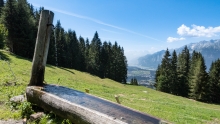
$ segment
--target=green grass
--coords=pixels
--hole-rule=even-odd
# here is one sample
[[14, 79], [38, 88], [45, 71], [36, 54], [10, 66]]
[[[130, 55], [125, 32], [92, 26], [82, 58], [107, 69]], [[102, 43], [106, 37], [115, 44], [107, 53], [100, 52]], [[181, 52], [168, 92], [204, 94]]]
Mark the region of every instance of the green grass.
[[[122, 105], [126, 106], [157, 117], [170, 122], [179, 124], [186, 123], [193, 123], [191, 124], [200, 123], [220, 123], [220, 105], [208, 104], [181, 97], [175, 96], [168, 94], [156, 91], [142, 86], [138, 86], [126, 85], [118, 83], [109, 79], [102, 79], [91, 75], [87, 73], [71, 69], [62, 68], [58, 68], [53, 66], [48, 65], [46, 68], [45, 77], [45, 81], [50, 84], [60, 85], [72, 88], [81, 91], [85, 92], [85, 89], [89, 89], [91, 94], [111, 101], [116, 102], [114, 96], [119, 94]], [[0, 59], [0, 119], [8, 119], [12, 118], [16, 119], [20, 118], [20, 112], [15, 110], [11, 111], [10, 107], [7, 103], [10, 97], [17, 95], [24, 94], [26, 86], [29, 83], [32, 63], [31, 61], [11, 54], [5, 51], [0, 51], [1, 58], [7, 59], [10, 63], [11, 71], [7, 62]], [[7, 86], [8, 82], [12, 84], [11, 86]], [[16, 83], [15, 87], [13, 82], [17, 82]]]

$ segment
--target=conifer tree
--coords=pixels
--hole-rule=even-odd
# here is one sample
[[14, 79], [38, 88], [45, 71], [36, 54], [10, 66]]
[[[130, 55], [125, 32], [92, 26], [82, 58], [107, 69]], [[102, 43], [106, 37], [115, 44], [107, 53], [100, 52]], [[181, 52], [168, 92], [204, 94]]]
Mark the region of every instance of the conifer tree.
[[100, 77], [101, 75], [100, 68], [101, 60], [100, 62], [101, 44], [102, 46], [101, 40], [100, 40], [97, 32], [95, 32], [95, 34], [91, 42], [89, 50], [89, 72], [92, 74], [96, 75]]
[[190, 64], [189, 77], [189, 89], [190, 87], [189, 92], [189, 97], [193, 99], [196, 99], [194, 98], [195, 94], [196, 89], [195, 91], [197, 80], [196, 81], [197, 76], [196, 78], [197, 74], [195, 73], [198, 73], [198, 69], [197, 68], [199, 67], [196, 67], [198, 62], [199, 54], [198, 52], [194, 51], [193, 51], [191, 60]]
[[124, 56], [124, 51], [123, 46], [120, 53], [121, 58], [120, 65], [121, 78], [121, 82], [124, 83], [128, 82], [127, 81], [127, 65], [128, 67], [127, 63], [127, 59], [125, 55]]
[[157, 85], [156, 89], [167, 93], [170, 93], [170, 87], [171, 83], [170, 85], [171, 79], [171, 62], [170, 53], [168, 49], [165, 52], [165, 54], [162, 60], [160, 68], [160, 74], [157, 78]]
[[85, 68], [86, 72], [90, 72], [89, 67], [90, 69], [89, 60], [89, 55], [90, 43], [88, 38], [86, 39], [85, 48], [85, 66], [86, 64]]
[[190, 87], [189, 97], [196, 100], [201, 100], [206, 101], [207, 99], [208, 82], [208, 75], [206, 71], [206, 68], [202, 54], [194, 51], [192, 55], [192, 59], [190, 68], [189, 77], [189, 89]]
[[178, 89], [177, 91], [179, 92], [176, 94], [184, 97], [188, 97], [189, 89], [188, 75], [190, 66], [190, 54], [188, 49], [186, 45], [185, 47], [182, 51], [178, 56], [177, 68], [178, 78], [178, 83], [179, 81], [178, 85], [179, 84], [177, 89]]
[[15, 21], [18, 19], [17, 15], [17, 11], [16, 0], [7, 0], [5, 5], [2, 10], [1, 19], [1, 23], [3, 23], [5, 27], [6, 27], [8, 31], [8, 35], [6, 45], [10, 48], [8, 49], [12, 52], [15, 50], [13, 50], [15, 46], [14, 45], [14, 41], [17, 36], [17, 31], [18, 33], [17, 27], [17, 23], [19, 22]]
[[133, 85], [138, 85], [138, 82], [136, 78], [134, 77], [132, 78], [131, 79], [130, 84]]
[[208, 95], [209, 97], [209, 101], [215, 103], [220, 103], [220, 91], [219, 93], [220, 89], [220, 59], [216, 60], [216, 61], [212, 63], [209, 73], [209, 85], [208, 89], [209, 89]]
[[55, 39], [54, 31], [53, 29], [51, 35], [50, 39], [49, 48], [48, 52], [47, 63], [52, 65], [56, 66], [57, 62], [56, 56], [57, 58], [56, 54], [56, 50]]
[[69, 64], [68, 64], [70, 68], [73, 68], [79, 70], [80, 68], [80, 55], [79, 42], [76, 35], [75, 31], [73, 31], [69, 30], [68, 33], [68, 37], [67, 35], [68, 39], [67, 41], [68, 43], [67, 48], [68, 52], [66, 54], [66, 59], [67, 59]]
[[4, 0], [0, 0], [0, 15], [1, 17], [2, 9], [4, 6]]
[[26, 0], [17, 0], [17, 17], [18, 15], [17, 22], [17, 34], [14, 45], [16, 45], [15, 49], [14, 47], [14, 52], [19, 55], [30, 58], [32, 58], [34, 52], [34, 48], [35, 42], [34, 37], [33, 30], [32, 30], [34, 26], [34, 22], [30, 12], [30, 9]]
[[6, 27], [8, 31], [8, 35], [6, 44], [9, 48], [10, 51], [18, 55], [29, 58], [32, 58], [34, 50], [35, 40], [33, 29], [34, 24], [34, 20], [31, 14], [29, 5], [26, 0], [7, 0], [5, 5], [2, 10], [1, 19], [1, 23], [3, 23], [5, 27]]
[[161, 68], [159, 64], [156, 70], [155, 77], [155, 82], [154, 86], [158, 91], [159, 89], [158, 88], [160, 87], [157, 87], [159, 82], [160, 70]]
[[[112, 47], [113, 49], [111, 42], [108, 42], [107, 45], [105, 45], [103, 46], [106, 52], [104, 52], [108, 54], [104, 56], [108, 59], [107, 60], [103, 60], [105, 68], [104, 66], [105, 69], [104, 70], [104, 78], [108, 78], [113, 79], [112, 76], [113, 78], [112, 73], [112, 68], [114, 64], [113, 61], [114, 57], [113, 59], [113, 51]], [[103, 59], [105, 59], [104, 57]]]
[[57, 55], [57, 60], [58, 66], [65, 67], [65, 60], [66, 56], [65, 54], [65, 50], [68, 50], [66, 49], [65, 48], [66, 44], [65, 46], [66, 40], [65, 42], [65, 37], [64, 32], [65, 34], [64, 30], [61, 25], [60, 21], [58, 20], [56, 26], [55, 32], [56, 34], [55, 33], [56, 37]]
[[119, 45], [118, 50], [118, 52], [116, 53], [118, 57], [117, 60], [117, 67], [118, 69], [116, 74], [117, 78], [116, 82], [117, 81], [122, 83], [126, 83], [127, 75], [127, 60], [125, 56], [124, 55], [124, 50], [122, 46], [122, 49]]
[[8, 33], [7, 29], [6, 28], [3, 24], [0, 24], [0, 49], [3, 49], [5, 45], [6, 40]]
[[80, 36], [79, 39], [79, 70], [81, 71], [85, 71], [86, 69], [86, 63], [85, 60], [86, 62], [85, 55], [86, 46], [84, 38]]
[[101, 66], [103, 73], [104, 74], [100, 77], [105, 78], [107, 76], [107, 74], [106, 76], [108, 69], [107, 71], [108, 67], [107, 69], [108, 65], [109, 60], [110, 62], [109, 57], [109, 53], [110, 55], [109, 51], [109, 47], [107, 42], [105, 41], [103, 44], [101, 51]]
[[133, 85], [134, 81], [134, 78], [131, 78], [130, 84]]
[[179, 94], [178, 93], [178, 89], [177, 88], [179, 84], [178, 85], [179, 81], [178, 83], [177, 67], [177, 57], [175, 49], [172, 54], [171, 63], [171, 77], [170, 88], [170, 92], [175, 95]]
[[115, 43], [112, 47], [112, 53], [113, 53], [111, 57], [111, 67], [110, 65], [111, 69], [111, 72], [110, 70], [111, 74], [111, 79], [115, 80], [116, 81], [121, 81], [117, 78], [119, 78], [119, 76], [117, 72], [119, 72], [119, 63], [118, 65], [120, 58], [118, 53], [119, 51], [119, 47], [116, 41]]
[[138, 85], [138, 82], [136, 78], [134, 78], [134, 85]]

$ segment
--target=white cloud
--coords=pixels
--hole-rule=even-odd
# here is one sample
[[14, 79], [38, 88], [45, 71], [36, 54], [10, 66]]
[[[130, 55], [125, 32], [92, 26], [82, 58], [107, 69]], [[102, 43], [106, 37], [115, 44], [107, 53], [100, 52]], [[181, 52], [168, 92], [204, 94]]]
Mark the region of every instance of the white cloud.
[[177, 30], [177, 32], [180, 36], [191, 37], [210, 37], [217, 36], [218, 33], [220, 33], [220, 26], [216, 27], [207, 27], [207, 28], [203, 26], [191, 25], [191, 28], [186, 26], [187, 25], [182, 24]]
[[182, 37], [180, 38], [168, 37], [167, 40], [167, 42], [172, 42], [177, 41], [184, 40], [186, 39]]

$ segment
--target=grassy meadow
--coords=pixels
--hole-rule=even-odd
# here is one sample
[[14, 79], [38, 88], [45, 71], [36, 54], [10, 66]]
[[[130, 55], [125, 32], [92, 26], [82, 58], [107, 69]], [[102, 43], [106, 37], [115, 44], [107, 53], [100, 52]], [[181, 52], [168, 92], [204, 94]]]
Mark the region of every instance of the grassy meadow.
[[[157, 117], [170, 122], [180, 124], [189, 123], [194, 124], [198, 123], [198, 124], [202, 123], [206, 124], [220, 123], [220, 105], [208, 104], [196, 101], [189, 99], [168, 94], [156, 91], [142, 86], [138, 86], [126, 85], [118, 83], [109, 79], [102, 79], [84, 72], [77, 71], [72, 69], [60, 68], [53, 66], [47, 65], [45, 73], [45, 82], [49, 84], [53, 84], [60, 85], [75, 89], [81, 91], [85, 92], [85, 89], [89, 89], [91, 94], [111, 101], [116, 102], [114, 96], [118, 95], [122, 105], [132, 108], [137, 110]], [[13, 96], [19, 95], [25, 93], [25, 89], [30, 79], [31, 67], [32, 65], [31, 60], [28, 60], [9, 53], [5, 51], [0, 51], [1, 60], [0, 61], [0, 120], [13, 119], [17, 119], [21, 118], [19, 110], [12, 110], [8, 104], [9, 99]]]

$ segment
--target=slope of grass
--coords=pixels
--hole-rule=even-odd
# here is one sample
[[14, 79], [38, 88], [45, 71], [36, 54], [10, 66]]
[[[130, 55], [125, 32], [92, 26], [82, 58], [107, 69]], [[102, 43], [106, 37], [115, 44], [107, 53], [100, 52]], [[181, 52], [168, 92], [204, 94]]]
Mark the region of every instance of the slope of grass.
[[[129, 107], [152, 115], [163, 119], [173, 123], [220, 123], [220, 105], [208, 104], [199, 102], [181, 97], [175, 96], [168, 94], [156, 91], [145, 87], [139, 86], [134, 86], [121, 84], [116, 82], [109, 79], [101, 79], [84, 72], [77, 71], [72, 69], [60, 68], [48, 65], [46, 68], [45, 77], [45, 81], [50, 84], [62, 85], [68, 87], [73, 88], [80, 91], [85, 91], [85, 89], [89, 89], [91, 94], [115, 102], [114, 95], [119, 95], [121, 104]], [[11, 54], [5, 51], [0, 51], [1, 58], [0, 63], [0, 119], [6, 119], [13, 118], [17, 119], [20, 118], [19, 111], [11, 111], [10, 107], [7, 103], [10, 97], [17, 95], [24, 94], [26, 86], [29, 83], [31, 70], [31, 61]], [[8, 62], [2, 60], [9, 60], [10, 66], [9, 66]]]

